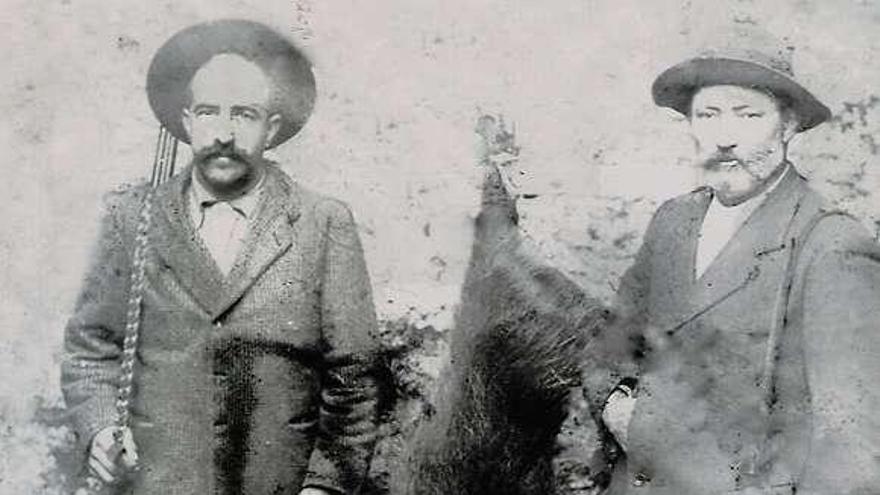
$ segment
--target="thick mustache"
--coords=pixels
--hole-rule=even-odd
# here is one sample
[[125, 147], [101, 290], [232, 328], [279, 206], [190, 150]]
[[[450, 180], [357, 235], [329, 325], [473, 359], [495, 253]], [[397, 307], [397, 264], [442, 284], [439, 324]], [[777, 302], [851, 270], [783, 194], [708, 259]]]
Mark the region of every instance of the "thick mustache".
[[222, 144], [215, 144], [199, 151], [196, 156], [201, 161], [210, 160], [223, 157], [233, 159], [239, 161], [247, 161], [248, 157], [246, 153], [232, 145]]
[[750, 164], [762, 162], [770, 157], [774, 151], [772, 148], [762, 148], [750, 154], [746, 157], [741, 157], [734, 153], [728, 152], [716, 152], [708, 158], [702, 163], [702, 168], [711, 169], [722, 167], [726, 163], [735, 162], [735, 166], [744, 168], [748, 170]]
[[723, 163], [730, 162], [735, 162], [738, 164], [742, 164], [743, 160], [739, 157], [734, 154], [730, 153], [716, 153], [711, 156], [704, 161], [704, 167], [717, 167]]

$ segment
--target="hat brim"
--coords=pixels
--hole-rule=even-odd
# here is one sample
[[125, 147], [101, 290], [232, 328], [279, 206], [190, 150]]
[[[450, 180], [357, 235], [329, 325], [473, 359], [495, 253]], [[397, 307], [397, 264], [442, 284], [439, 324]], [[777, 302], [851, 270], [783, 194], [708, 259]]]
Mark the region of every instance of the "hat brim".
[[831, 115], [830, 110], [807, 90], [786, 74], [753, 62], [727, 58], [695, 58], [667, 69], [653, 82], [652, 93], [655, 103], [660, 106], [671, 108], [685, 115], [689, 115], [692, 96], [699, 88], [720, 85], [734, 85], [769, 91], [778, 97], [787, 98], [798, 118], [800, 132], [810, 129], [829, 119]]
[[182, 122], [182, 111], [188, 103], [190, 82], [197, 71], [215, 55], [228, 53], [237, 54], [259, 66], [271, 81], [273, 94], [272, 111], [281, 114], [281, 126], [268, 147], [274, 147], [286, 141], [299, 132], [310, 116], [316, 98], [316, 85], [311, 64], [300, 50], [280, 34], [261, 24], [250, 21], [229, 19], [209, 22], [189, 27], [177, 33], [158, 50], [150, 66], [147, 77], [147, 91], [150, 104], [157, 118], [177, 139], [189, 143], [189, 136]]

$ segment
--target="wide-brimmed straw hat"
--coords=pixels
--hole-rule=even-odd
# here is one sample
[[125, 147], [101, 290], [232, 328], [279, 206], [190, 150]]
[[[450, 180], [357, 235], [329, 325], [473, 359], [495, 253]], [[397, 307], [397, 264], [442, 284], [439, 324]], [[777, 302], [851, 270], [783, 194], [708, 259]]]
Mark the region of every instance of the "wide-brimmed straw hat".
[[792, 65], [792, 47], [786, 46], [779, 40], [759, 30], [741, 29], [727, 31], [709, 48], [696, 57], [675, 65], [661, 73], [653, 83], [652, 92], [655, 103], [660, 106], [671, 108], [685, 115], [689, 114], [692, 97], [699, 88], [717, 85], [734, 85], [768, 91], [778, 98], [784, 99], [797, 116], [799, 123], [798, 131], [805, 131], [829, 119], [831, 111], [809, 91], [795, 80]]
[[159, 121], [177, 138], [188, 143], [189, 137], [182, 123], [182, 110], [188, 103], [189, 86], [195, 72], [217, 54], [237, 54], [259, 66], [272, 82], [272, 111], [280, 114], [282, 118], [280, 129], [268, 147], [274, 147], [291, 138], [303, 127], [313, 109], [316, 93], [315, 81], [311, 64], [305, 56], [293, 43], [277, 32], [264, 25], [252, 21], [230, 19], [207, 22], [186, 28], [171, 37], [156, 53], [149, 68], [147, 79], [147, 91], [150, 104]]

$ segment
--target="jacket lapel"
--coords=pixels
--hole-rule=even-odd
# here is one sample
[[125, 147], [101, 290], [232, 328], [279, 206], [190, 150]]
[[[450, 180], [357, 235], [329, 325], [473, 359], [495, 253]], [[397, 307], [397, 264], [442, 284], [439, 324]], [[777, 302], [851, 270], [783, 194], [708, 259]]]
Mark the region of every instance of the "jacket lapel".
[[281, 171], [270, 166], [261, 199], [257, 217], [247, 233], [241, 249], [229, 274], [224, 293], [211, 313], [213, 318], [219, 317], [234, 305], [276, 259], [289, 249], [295, 240], [296, 232], [294, 225], [300, 214], [299, 196], [296, 192], [296, 186], [285, 177]]
[[[755, 282], [767, 269], [769, 264], [782, 260], [789, 247], [786, 242], [801, 200], [807, 189], [805, 181], [792, 165], [774, 191], [770, 193], [734, 235], [701, 277], [693, 282], [691, 291], [683, 293], [684, 300], [680, 301], [680, 312], [673, 320], [672, 331], [676, 331], [689, 322], [721, 304]], [[691, 256], [688, 271], [693, 281], [695, 257]], [[697, 232], [702, 227], [698, 223]]]
[[[671, 276], [677, 287], [690, 288], [694, 285], [695, 262], [702, 224], [709, 205], [712, 200], [712, 194], [710, 188], [701, 188], [694, 191], [688, 201], [686, 206], [675, 221], [678, 225], [673, 230], [673, 244], [677, 247], [671, 252], [665, 254], [671, 258]], [[684, 292], [679, 290], [678, 294]]]
[[199, 304], [210, 314], [216, 313], [218, 305], [218, 289], [222, 290], [225, 284], [222, 274], [196, 232], [189, 214], [189, 206], [185, 196], [191, 177], [191, 167], [187, 167], [171, 180], [158, 188], [155, 199], [153, 235], [155, 248], [164, 266], [174, 272], [180, 282]]
[[654, 311], [655, 325], [665, 328], [678, 319], [680, 315], [691, 311], [694, 280], [694, 262], [701, 225], [712, 196], [709, 188], [700, 188], [674, 201], [666, 219], [658, 230], [657, 248], [652, 260], [652, 279], [657, 281], [652, 291], [652, 306], [659, 310]]

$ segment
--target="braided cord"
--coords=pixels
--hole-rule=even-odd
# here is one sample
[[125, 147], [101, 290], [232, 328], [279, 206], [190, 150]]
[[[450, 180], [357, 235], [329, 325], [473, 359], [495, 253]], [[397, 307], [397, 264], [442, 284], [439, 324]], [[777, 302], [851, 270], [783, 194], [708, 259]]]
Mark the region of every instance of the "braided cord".
[[143, 298], [145, 290], [145, 276], [146, 254], [148, 247], [148, 233], [151, 222], [153, 197], [156, 187], [173, 175], [178, 142], [167, 130], [164, 126], [160, 126], [157, 140], [152, 174], [150, 184], [145, 195], [143, 204], [138, 220], [132, 265], [130, 291], [127, 307], [126, 323], [121, 364], [121, 373], [115, 406], [117, 415], [114, 436], [116, 443], [121, 446], [123, 433], [125, 429], [130, 427], [131, 403], [133, 398], [134, 370], [139, 339]]
[[[156, 146], [152, 174], [138, 219], [133, 256], [122, 358], [120, 364], [121, 375], [119, 380], [115, 405], [116, 413], [115, 428], [113, 434], [116, 453], [124, 450], [123, 437], [131, 425], [131, 405], [134, 393], [133, 385], [135, 377], [136, 356], [138, 348], [143, 301], [146, 285], [145, 275], [146, 257], [148, 246], [148, 235], [152, 217], [153, 200], [155, 189], [174, 174], [178, 140], [160, 125]], [[75, 491], [76, 495], [92, 495], [116, 493], [115, 486], [121, 480], [105, 483], [92, 472], [85, 477], [85, 484]]]
[[152, 215], [152, 207], [153, 187], [147, 189], [147, 191], [138, 221], [132, 267], [130, 291], [128, 302], [123, 352], [121, 363], [121, 374], [116, 401], [116, 440], [121, 443], [122, 430], [130, 426], [131, 404], [133, 393], [134, 369], [138, 345], [142, 305], [145, 288], [145, 276], [146, 254], [148, 242], [148, 233]]

